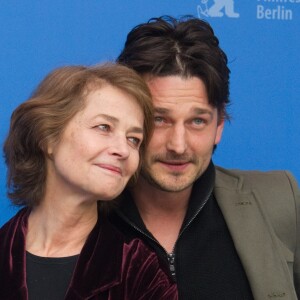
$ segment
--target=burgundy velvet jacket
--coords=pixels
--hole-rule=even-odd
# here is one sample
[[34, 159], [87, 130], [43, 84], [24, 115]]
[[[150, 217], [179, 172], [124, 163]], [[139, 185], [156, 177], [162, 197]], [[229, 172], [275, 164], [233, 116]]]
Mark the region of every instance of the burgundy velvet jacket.
[[[91, 232], [79, 256], [65, 299], [70, 300], [84, 299], [135, 300], [143, 299], [146, 300], [177, 300], [177, 289], [160, 267], [159, 263], [155, 254], [150, 250], [139, 240], [135, 239], [128, 243], [124, 242], [123, 236], [108, 222], [104, 216], [100, 216], [94, 228]], [[27, 222], [29, 213], [29, 209], [23, 209], [0, 229], [0, 300], [19, 300], [28, 299], [26, 281], [26, 262], [25, 239], [27, 228]]]

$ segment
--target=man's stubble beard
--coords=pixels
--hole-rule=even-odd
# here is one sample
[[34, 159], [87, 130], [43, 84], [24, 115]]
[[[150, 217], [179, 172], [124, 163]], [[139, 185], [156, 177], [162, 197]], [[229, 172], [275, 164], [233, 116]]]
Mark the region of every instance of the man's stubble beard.
[[[195, 166], [202, 166], [195, 175], [191, 175], [189, 179], [181, 181], [181, 178], [184, 178], [189, 175], [184, 172], [174, 172], [166, 175], [165, 177], [161, 176], [157, 176], [151, 168], [147, 168], [145, 161], [142, 163], [142, 167], [140, 172], [140, 176], [151, 186], [159, 190], [167, 192], [180, 192], [187, 189], [191, 187], [198, 178], [203, 174], [207, 167], [209, 162], [207, 164], [204, 168], [205, 160], [201, 163], [198, 157], [194, 156], [190, 157], [180, 155], [176, 155], [170, 154], [172, 155], [168, 155], [163, 159], [182, 160], [186, 160]], [[157, 156], [151, 158], [150, 166], [156, 163], [156, 161], [161, 159], [161, 156]]]

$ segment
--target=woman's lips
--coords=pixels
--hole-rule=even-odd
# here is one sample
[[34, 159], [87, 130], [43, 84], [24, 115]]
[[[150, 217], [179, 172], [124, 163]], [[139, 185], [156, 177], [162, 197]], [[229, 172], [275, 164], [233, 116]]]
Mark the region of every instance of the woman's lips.
[[121, 168], [118, 167], [113, 165], [105, 164], [97, 164], [98, 167], [102, 168], [115, 173], [122, 175], [122, 171]]

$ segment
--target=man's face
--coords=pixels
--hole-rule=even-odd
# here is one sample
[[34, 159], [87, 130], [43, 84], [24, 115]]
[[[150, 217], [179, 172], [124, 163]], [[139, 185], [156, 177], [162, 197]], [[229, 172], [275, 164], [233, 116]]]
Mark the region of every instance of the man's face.
[[220, 141], [224, 124], [224, 121], [218, 119], [218, 110], [209, 104], [206, 89], [204, 83], [200, 79], [193, 77], [186, 79], [179, 76], [167, 76], [165, 77], [157, 77], [146, 79], [152, 95], [155, 109], [155, 129], [152, 137], [147, 149], [143, 163], [142, 176], [152, 185], [161, 190], [172, 192], [179, 192], [191, 187], [194, 182], [207, 168], [211, 158], [214, 146]]

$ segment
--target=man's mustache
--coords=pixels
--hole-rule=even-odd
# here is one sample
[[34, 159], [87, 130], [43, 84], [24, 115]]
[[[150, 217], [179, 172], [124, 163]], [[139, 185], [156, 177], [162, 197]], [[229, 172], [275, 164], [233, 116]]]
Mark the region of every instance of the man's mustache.
[[167, 154], [160, 154], [152, 156], [151, 160], [154, 161], [169, 161], [188, 162], [195, 163], [199, 160], [198, 159], [195, 155], [184, 154], [180, 154], [169, 152], [165, 153]]

